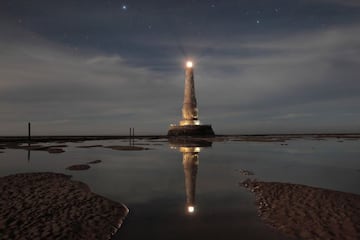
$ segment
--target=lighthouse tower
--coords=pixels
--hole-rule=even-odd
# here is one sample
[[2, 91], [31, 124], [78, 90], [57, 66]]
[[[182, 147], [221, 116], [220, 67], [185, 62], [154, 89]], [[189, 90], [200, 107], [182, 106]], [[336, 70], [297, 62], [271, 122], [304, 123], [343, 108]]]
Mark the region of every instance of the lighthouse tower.
[[185, 75], [184, 98], [182, 110], [182, 119], [178, 125], [171, 125], [168, 132], [168, 136], [213, 136], [215, 135], [211, 125], [201, 125], [198, 117], [198, 113], [197, 102], [195, 94], [194, 68], [193, 61], [187, 61], [185, 69]]

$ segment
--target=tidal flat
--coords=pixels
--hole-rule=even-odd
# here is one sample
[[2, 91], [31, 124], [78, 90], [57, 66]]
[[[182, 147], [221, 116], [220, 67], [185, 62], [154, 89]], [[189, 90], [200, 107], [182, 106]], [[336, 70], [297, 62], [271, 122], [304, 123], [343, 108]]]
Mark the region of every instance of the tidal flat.
[[[118, 204], [123, 204], [130, 210], [121, 227], [110, 239], [251, 239], [345, 239], [359, 239], [360, 226], [356, 216], [360, 216], [359, 204], [360, 160], [360, 135], [353, 134], [331, 135], [274, 135], [218, 136], [214, 138], [170, 139], [163, 136], [140, 136], [130, 140], [125, 137], [45, 137], [33, 138], [31, 144], [27, 143], [26, 138], [0, 137], [0, 179], [10, 179], [21, 174], [49, 173], [53, 174], [72, 175], [72, 180], [87, 185], [93, 193]], [[29, 224], [31, 219], [23, 216], [18, 220], [16, 215], [10, 220], [16, 222], [19, 229]], [[1, 212], [9, 211], [10, 206], [1, 195]], [[26, 237], [24, 232], [14, 230], [11, 236], [17, 238]], [[87, 166], [85, 171], [72, 171], [68, 169], [70, 167]], [[88, 226], [89, 222], [77, 221], [77, 227]], [[2, 214], [0, 221], [0, 225], [10, 221]], [[47, 215], [49, 221], [56, 225], [57, 219]], [[104, 238], [110, 238], [107, 233], [103, 233]], [[0, 230], [0, 236], [4, 236], [4, 230]], [[27, 187], [26, 180], [23, 185]]]

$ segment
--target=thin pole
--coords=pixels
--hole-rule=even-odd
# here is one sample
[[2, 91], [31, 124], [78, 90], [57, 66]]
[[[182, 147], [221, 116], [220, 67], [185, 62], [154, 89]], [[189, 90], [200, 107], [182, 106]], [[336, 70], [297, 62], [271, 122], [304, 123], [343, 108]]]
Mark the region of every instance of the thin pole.
[[31, 149], [30, 151], [31, 145], [31, 124], [32, 123], [28, 122], [28, 152], [27, 159], [29, 163], [30, 159], [30, 153]]
[[132, 130], [133, 129], [129, 128], [129, 144], [131, 147], [131, 141], [132, 143], [131, 139], [132, 135]]
[[135, 135], [134, 128], [132, 128], [133, 144], [134, 146], [135, 144]]
[[31, 124], [32, 123], [28, 122], [28, 140], [30, 144], [31, 138]]

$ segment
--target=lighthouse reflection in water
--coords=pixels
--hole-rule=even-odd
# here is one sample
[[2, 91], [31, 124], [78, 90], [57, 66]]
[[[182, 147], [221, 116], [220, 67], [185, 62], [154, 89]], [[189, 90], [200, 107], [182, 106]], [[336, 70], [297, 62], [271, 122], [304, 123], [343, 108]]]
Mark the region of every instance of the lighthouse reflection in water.
[[195, 198], [196, 194], [196, 183], [197, 175], [199, 164], [199, 154], [202, 148], [207, 147], [211, 147], [212, 142], [193, 142], [188, 140], [185, 142], [176, 142], [170, 140], [170, 144], [171, 148], [179, 150], [183, 155], [183, 159], [182, 161], [184, 170], [185, 184], [186, 201], [185, 210], [186, 214], [191, 215], [196, 214], [197, 210], [196, 202]]

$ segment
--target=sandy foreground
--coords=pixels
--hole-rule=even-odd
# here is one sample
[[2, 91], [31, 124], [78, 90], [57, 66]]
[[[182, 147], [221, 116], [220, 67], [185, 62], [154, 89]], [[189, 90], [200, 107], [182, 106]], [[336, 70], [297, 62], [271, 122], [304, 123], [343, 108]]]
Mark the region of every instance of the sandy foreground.
[[0, 239], [68, 239], [110, 239], [113, 234], [120, 228], [123, 220], [129, 211], [124, 205], [112, 201], [91, 192], [87, 185], [76, 181], [70, 180], [71, 176], [53, 173], [27, 173], [25, 174], [16, 174], [0, 178]]
[[354, 194], [335, 191], [294, 184], [254, 181], [248, 179], [241, 184], [256, 194], [256, 202], [261, 218], [266, 222], [281, 232], [291, 237], [299, 239], [360, 239], [360, 196]]

